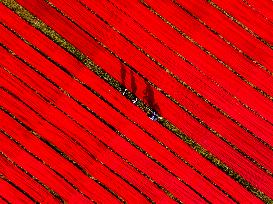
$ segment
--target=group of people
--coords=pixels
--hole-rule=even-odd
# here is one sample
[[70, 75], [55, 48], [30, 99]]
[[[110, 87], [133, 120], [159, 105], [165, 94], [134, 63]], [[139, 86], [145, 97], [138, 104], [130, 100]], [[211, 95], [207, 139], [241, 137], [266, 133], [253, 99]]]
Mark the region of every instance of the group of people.
[[[148, 113], [148, 116], [151, 120], [156, 121], [157, 121], [159, 117], [156, 111], [151, 111], [153, 112]], [[136, 98], [131, 101], [135, 104], [138, 100], [137, 96]], [[125, 88], [122, 94], [123, 95], [125, 95], [127, 91], [127, 89]]]

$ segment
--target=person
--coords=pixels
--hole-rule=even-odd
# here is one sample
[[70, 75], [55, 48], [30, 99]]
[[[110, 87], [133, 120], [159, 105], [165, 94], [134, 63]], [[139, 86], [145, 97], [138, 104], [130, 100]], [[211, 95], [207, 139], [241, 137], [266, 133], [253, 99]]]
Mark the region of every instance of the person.
[[138, 98], [136, 98], [132, 100], [133, 104], [135, 104], [137, 102]]
[[125, 88], [122, 94], [122, 95], [126, 95], [125, 94], [127, 91], [127, 89]]
[[148, 114], [149, 118], [154, 121], [157, 121], [158, 117], [158, 115], [154, 110], [152, 113]]

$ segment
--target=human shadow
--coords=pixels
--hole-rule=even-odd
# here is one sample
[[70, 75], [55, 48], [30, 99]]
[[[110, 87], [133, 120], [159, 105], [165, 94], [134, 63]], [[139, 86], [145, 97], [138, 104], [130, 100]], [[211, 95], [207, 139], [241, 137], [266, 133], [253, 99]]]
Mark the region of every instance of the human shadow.
[[120, 67], [121, 77], [121, 81], [123, 86], [125, 87], [126, 73], [126, 69], [124, 64], [122, 62], [121, 65], [121, 69]]
[[[131, 91], [135, 96], [137, 89], [137, 85], [136, 80], [134, 74], [134, 73], [131, 69], [130, 71], [130, 79]], [[122, 62], [121, 64], [120, 72], [121, 74], [121, 82], [122, 84], [125, 88], [127, 91], [126, 86], [126, 80], [127, 74], [125, 65]]]
[[132, 92], [135, 96], [137, 90], [137, 86], [134, 74], [132, 70], [130, 70], [131, 80], [131, 86]]
[[[145, 85], [146, 85], [144, 92], [143, 90], [144, 97], [143, 95], [144, 102], [146, 102], [150, 108], [151, 108], [155, 115], [156, 114], [160, 114], [160, 109], [158, 105], [155, 100], [154, 93], [154, 91], [152, 87], [149, 83], [145, 81]], [[125, 89], [123, 93], [123, 94], [126, 93], [127, 89], [126, 88], [126, 80], [127, 74], [125, 65], [122, 62], [121, 64], [120, 72], [121, 74], [121, 82]], [[137, 89], [137, 85], [133, 70], [130, 70], [130, 78], [131, 92], [135, 95], [136, 95]], [[134, 104], [137, 100], [137, 98], [133, 100], [134, 102]]]
[[146, 87], [146, 88], [143, 93], [144, 93], [144, 101], [148, 102], [147, 103], [153, 110], [154, 111], [159, 114], [160, 113], [160, 109], [158, 105], [155, 100], [154, 93], [153, 89], [149, 83], [145, 81]]

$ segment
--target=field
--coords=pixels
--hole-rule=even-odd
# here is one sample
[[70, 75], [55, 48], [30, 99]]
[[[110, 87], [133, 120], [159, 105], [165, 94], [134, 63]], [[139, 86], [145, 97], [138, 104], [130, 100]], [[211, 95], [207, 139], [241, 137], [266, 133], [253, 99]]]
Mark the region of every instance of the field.
[[0, 0], [0, 203], [196, 203], [273, 203], [273, 40], [273, 2], [269, 0], [196, 0], [192, 1], [172, 0], [96, 0]]

